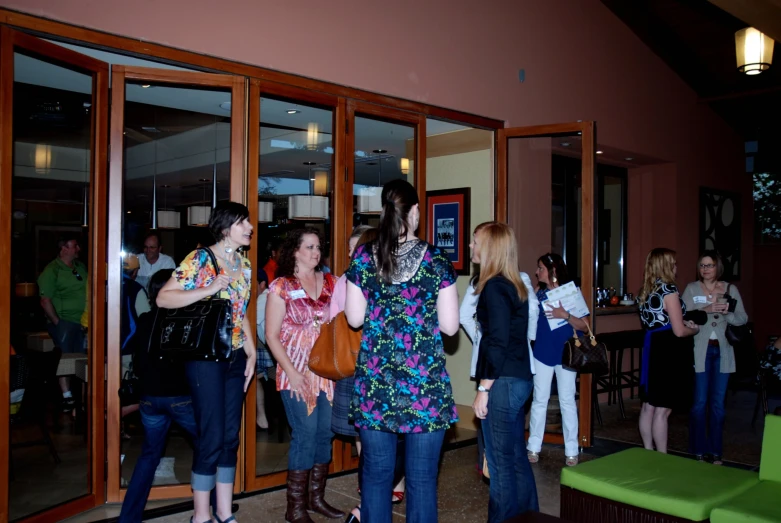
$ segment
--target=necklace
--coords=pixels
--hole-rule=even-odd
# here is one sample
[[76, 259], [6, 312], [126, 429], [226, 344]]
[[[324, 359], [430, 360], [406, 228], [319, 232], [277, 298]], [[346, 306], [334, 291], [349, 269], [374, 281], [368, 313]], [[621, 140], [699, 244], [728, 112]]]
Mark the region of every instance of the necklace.
[[712, 289], [708, 287], [708, 286], [703, 280], [702, 284], [705, 289], [708, 293], [708, 298], [712, 298], [715, 291], [718, 286], [718, 280], [715, 284]]
[[239, 256], [237, 252], [233, 257], [233, 262], [226, 257], [220, 256], [220, 258], [224, 260], [229, 269], [234, 272], [238, 270], [240, 266], [241, 261]]

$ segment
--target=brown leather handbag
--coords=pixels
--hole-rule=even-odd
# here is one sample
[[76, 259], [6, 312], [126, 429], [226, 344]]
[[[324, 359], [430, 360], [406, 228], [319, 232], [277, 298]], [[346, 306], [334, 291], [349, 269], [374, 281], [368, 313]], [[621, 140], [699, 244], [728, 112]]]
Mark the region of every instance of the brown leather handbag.
[[608, 373], [609, 369], [609, 365], [607, 351], [605, 344], [597, 341], [591, 329], [587, 324], [587, 333], [578, 338], [577, 332], [573, 327], [573, 336], [565, 343], [562, 358], [562, 366], [567, 369], [575, 371], [582, 374], [593, 374], [596, 376], [601, 376]]
[[345, 315], [342, 311], [329, 323], [320, 326], [320, 333], [312, 349], [308, 364], [311, 371], [320, 376], [335, 381], [340, 380], [354, 375], [357, 358], [361, 344], [362, 330], [356, 330], [349, 326]]

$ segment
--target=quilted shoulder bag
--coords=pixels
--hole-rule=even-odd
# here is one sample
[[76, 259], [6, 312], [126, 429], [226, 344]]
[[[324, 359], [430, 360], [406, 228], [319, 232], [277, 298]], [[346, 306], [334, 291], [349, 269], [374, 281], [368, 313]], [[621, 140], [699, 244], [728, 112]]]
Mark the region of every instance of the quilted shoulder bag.
[[587, 333], [579, 337], [576, 330], [573, 327], [573, 337], [565, 343], [562, 358], [562, 366], [568, 369], [583, 374], [592, 374], [599, 376], [606, 374], [609, 370], [608, 356], [605, 344], [597, 341], [595, 337], [587, 323]]
[[337, 381], [354, 375], [357, 358], [361, 344], [362, 330], [356, 330], [349, 326], [345, 315], [342, 311], [331, 322], [321, 325], [319, 335], [312, 349], [308, 363], [310, 370], [320, 376], [330, 380]]
[[[232, 311], [230, 300], [211, 296], [184, 307], [172, 309], [158, 308], [155, 311], [154, 323], [149, 341], [148, 351], [151, 358], [174, 361], [229, 361], [232, 354]], [[219, 267], [212, 251], [208, 248], [204, 248], [217, 274], [219, 274]]]

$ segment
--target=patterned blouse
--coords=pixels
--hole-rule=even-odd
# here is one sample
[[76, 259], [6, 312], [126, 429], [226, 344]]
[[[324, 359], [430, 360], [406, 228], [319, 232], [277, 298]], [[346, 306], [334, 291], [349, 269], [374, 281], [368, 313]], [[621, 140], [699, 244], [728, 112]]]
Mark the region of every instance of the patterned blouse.
[[[228, 288], [219, 293], [219, 298], [228, 299], [232, 305], [233, 328], [232, 337], [232, 348], [235, 350], [243, 348], [246, 337], [243, 330], [243, 323], [251, 293], [251, 262], [243, 256], [241, 260], [242, 265], [241, 278], [232, 280]], [[206, 250], [199, 249], [189, 254], [174, 271], [174, 277], [185, 290], [191, 290], [209, 285], [217, 276], [215, 269]], [[225, 274], [224, 268], [220, 268], [220, 273]]]
[[[653, 330], [670, 324], [669, 314], [664, 309], [664, 297], [671, 293], [679, 294], [677, 286], [673, 283], [666, 283], [659, 279], [654, 290], [639, 307], [639, 311], [642, 325], [647, 330]], [[686, 314], [686, 306], [682, 299], [679, 297], [682, 309], [682, 313]]]
[[[329, 402], [333, 401], [334, 382], [311, 372], [308, 366], [310, 354], [320, 332], [319, 324], [314, 321], [316, 317], [327, 317], [336, 278], [329, 274], [323, 274], [323, 288], [317, 300], [312, 299], [306, 292], [298, 279], [294, 277], [281, 277], [274, 280], [269, 287], [269, 293], [279, 296], [285, 303], [286, 311], [280, 332], [280, 340], [295, 369], [303, 374], [306, 383], [305, 390], [299, 391], [307, 405], [308, 415], [312, 413], [316, 405], [318, 397], [321, 391], [326, 393]], [[277, 365], [277, 391], [291, 390], [288, 377], [281, 365]]]
[[455, 283], [456, 275], [451, 263], [444, 253], [424, 241], [414, 240], [401, 245], [398, 253], [399, 267], [391, 285], [379, 280], [375, 257], [369, 253], [373, 244], [359, 247], [347, 272], [348, 280], [360, 288], [367, 302], [361, 347], [357, 362], [350, 416], [357, 428], [399, 433], [433, 432], [447, 429], [458, 417], [452, 394], [451, 381], [445, 366], [445, 355], [438, 322], [436, 305], [439, 291]]

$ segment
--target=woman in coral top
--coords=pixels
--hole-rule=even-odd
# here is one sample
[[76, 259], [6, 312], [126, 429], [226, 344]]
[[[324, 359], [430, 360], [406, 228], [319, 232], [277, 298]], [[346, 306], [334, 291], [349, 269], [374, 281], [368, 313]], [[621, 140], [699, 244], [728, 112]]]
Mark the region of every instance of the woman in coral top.
[[271, 283], [266, 308], [266, 340], [277, 363], [277, 388], [281, 395], [286, 414], [292, 429], [288, 463], [288, 480], [286, 521], [293, 523], [312, 523], [306, 509], [334, 518], [343, 517], [344, 513], [327, 504], [323, 498], [331, 453], [333, 434], [331, 425], [334, 382], [310, 372], [308, 365], [311, 350], [319, 334], [322, 323], [330, 321], [330, 304], [336, 280], [333, 276], [322, 272], [319, 232], [312, 227], [291, 232], [282, 247], [276, 279]]

